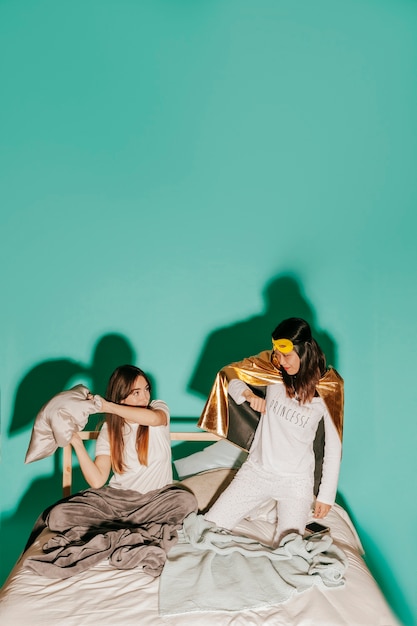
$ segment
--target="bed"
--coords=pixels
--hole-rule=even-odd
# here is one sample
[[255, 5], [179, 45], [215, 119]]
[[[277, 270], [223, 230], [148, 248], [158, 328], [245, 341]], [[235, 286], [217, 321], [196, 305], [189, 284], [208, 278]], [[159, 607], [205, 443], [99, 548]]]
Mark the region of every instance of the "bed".
[[[334, 546], [343, 552], [347, 560], [347, 568], [343, 575], [344, 584], [331, 588], [318, 584], [300, 592], [295, 591], [284, 601], [274, 602], [273, 598], [266, 603], [254, 604], [241, 609], [203, 610], [193, 604], [169, 610], [161, 597], [161, 587], [171, 588], [170, 578], [164, 577], [165, 568], [160, 578], [154, 578], [146, 574], [139, 568], [118, 571], [105, 559], [87, 571], [65, 579], [51, 579], [36, 574], [24, 566], [21, 556], [0, 592], [0, 623], [6, 626], [50, 626], [59, 624], [65, 626], [118, 626], [164, 626], [194, 626], [198, 624], [216, 626], [262, 625], [301, 626], [399, 626], [362, 557], [363, 551], [359, 537], [347, 512], [336, 503], [326, 519]], [[195, 494], [199, 506], [198, 518], [232, 478], [242, 460], [237, 453], [232, 459], [224, 455], [223, 442], [213, 443], [218, 437], [204, 432], [172, 433], [172, 440], [208, 441], [207, 449], [180, 459], [176, 467], [181, 477], [180, 484]], [[266, 545], [273, 526], [273, 511], [269, 502], [256, 518], [244, 520], [234, 533], [251, 538], [260, 545]], [[71, 489], [71, 451], [67, 446], [64, 450], [63, 477], [63, 491], [66, 496]], [[178, 576], [171, 580], [181, 588], [192, 587], [199, 584], [199, 571], [195, 571], [185, 580]], [[27, 551], [32, 555], [40, 553], [44, 544], [52, 534], [46, 528]], [[216, 460], [216, 449], [220, 449], [220, 462]], [[205, 461], [201, 462], [210, 450], [214, 450]], [[96, 436], [84, 432], [83, 437], [88, 438]], [[171, 565], [168, 553], [167, 572]], [[234, 595], [228, 590], [226, 596]]]

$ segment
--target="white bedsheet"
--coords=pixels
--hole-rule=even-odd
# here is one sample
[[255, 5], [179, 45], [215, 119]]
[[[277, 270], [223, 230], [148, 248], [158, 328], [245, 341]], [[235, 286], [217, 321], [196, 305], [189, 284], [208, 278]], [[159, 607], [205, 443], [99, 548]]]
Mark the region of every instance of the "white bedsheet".
[[[139, 570], [116, 570], [104, 561], [87, 572], [64, 580], [53, 580], [37, 575], [17, 564], [0, 592], [0, 625], [6, 626], [194, 626], [198, 624], [214, 626], [295, 626], [399, 626], [362, 558], [362, 548], [354, 528], [347, 514], [341, 507], [336, 505], [326, 519], [336, 544], [344, 550], [349, 562], [345, 577], [345, 587], [328, 590], [316, 587], [294, 596], [288, 601], [266, 609], [248, 610], [240, 612], [196, 613], [162, 617], [158, 613], [158, 597], [159, 581], [144, 574]], [[48, 537], [48, 531], [44, 531], [31, 548], [31, 552], [39, 550]]]

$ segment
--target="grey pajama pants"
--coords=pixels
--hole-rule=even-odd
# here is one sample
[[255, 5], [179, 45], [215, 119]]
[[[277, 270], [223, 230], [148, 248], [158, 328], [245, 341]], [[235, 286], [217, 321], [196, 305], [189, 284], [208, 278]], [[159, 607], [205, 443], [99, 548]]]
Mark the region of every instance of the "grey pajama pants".
[[252, 511], [268, 500], [273, 499], [277, 501], [278, 524], [275, 533], [274, 543], [276, 546], [284, 535], [293, 532], [304, 534], [306, 524], [311, 513], [313, 501], [313, 487], [312, 478], [305, 477], [278, 475], [268, 472], [249, 459], [242, 466], [231, 483], [205, 515], [205, 519], [224, 529], [231, 530], [245, 517]]

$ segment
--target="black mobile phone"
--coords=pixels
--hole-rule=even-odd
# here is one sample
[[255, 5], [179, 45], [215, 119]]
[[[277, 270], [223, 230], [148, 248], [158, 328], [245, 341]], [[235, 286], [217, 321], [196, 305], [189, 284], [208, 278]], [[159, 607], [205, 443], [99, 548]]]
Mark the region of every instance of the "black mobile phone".
[[307, 524], [305, 529], [307, 537], [308, 536], [314, 534], [324, 534], [329, 532], [330, 528], [317, 522], [312, 522], [308, 524]]

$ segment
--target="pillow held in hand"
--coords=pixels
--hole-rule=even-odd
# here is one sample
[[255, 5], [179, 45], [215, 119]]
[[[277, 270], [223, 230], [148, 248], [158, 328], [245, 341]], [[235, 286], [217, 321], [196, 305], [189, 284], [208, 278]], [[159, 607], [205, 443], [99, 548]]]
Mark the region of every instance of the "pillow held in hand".
[[87, 423], [89, 415], [100, 411], [101, 401], [97, 395], [88, 399], [90, 392], [86, 387], [80, 384], [67, 391], [62, 392], [56, 395], [42, 407], [35, 420], [28, 449], [25, 458], [25, 463], [36, 461], [51, 455], [60, 447], [68, 445], [73, 434], [83, 429]]

